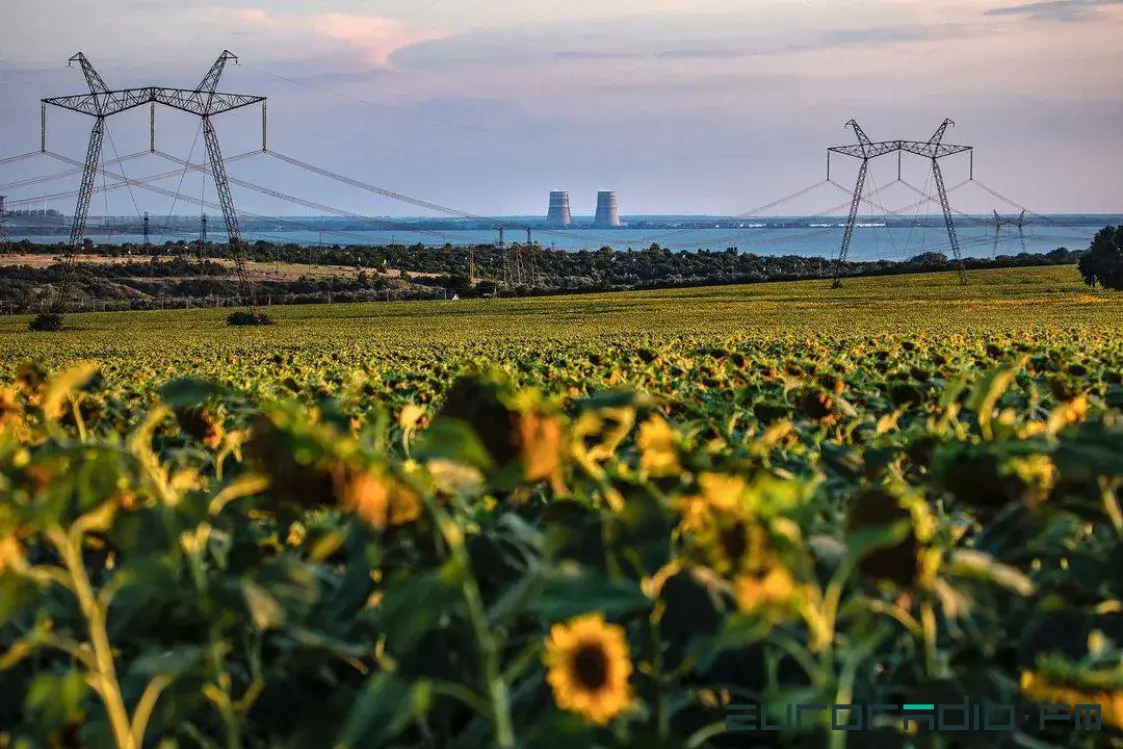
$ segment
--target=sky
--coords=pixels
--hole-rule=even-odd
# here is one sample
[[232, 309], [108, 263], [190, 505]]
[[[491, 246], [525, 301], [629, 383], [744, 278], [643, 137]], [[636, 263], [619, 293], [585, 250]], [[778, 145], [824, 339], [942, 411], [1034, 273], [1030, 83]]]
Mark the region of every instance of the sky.
[[[49, 207], [71, 214], [79, 178], [72, 174], [23, 186], [14, 183], [69, 171], [73, 166], [45, 154], [3, 164], [2, 158], [40, 150], [40, 98], [86, 93], [82, 72], [65, 61], [81, 50], [112, 89], [155, 85], [194, 88], [224, 48], [240, 58], [222, 74], [219, 90], [268, 96], [268, 150], [401, 195], [477, 215], [545, 215], [550, 189], [567, 189], [574, 215], [592, 215], [598, 189], [615, 189], [622, 214], [742, 215], [814, 185], [814, 189], [759, 214], [841, 213], [857, 172], [856, 159], [832, 158], [831, 184], [825, 182], [826, 148], [856, 142], [844, 123], [854, 118], [873, 140], [926, 140], [946, 117], [955, 121], [944, 142], [974, 146], [973, 184], [967, 155], [940, 161], [956, 210], [1016, 215], [1017, 209], [986, 192], [982, 184], [1035, 213], [1123, 211], [1123, 0], [861, 0], [646, 0], [643, 4], [617, 0], [250, 0], [221, 3], [198, 0], [7, 0], [0, 32], [0, 187], [11, 207]], [[442, 215], [311, 173], [266, 153], [230, 162], [229, 176], [335, 209], [370, 216]], [[185, 197], [175, 199], [136, 188], [94, 194], [90, 214], [197, 214], [196, 200], [214, 201], [215, 190], [201, 175], [151, 153], [108, 168], [136, 178], [171, 172], [155, 185]], [[908, 157], [898, 183], [896, 158], [888, 155], [871, 166], [870, 199], [907, 215], [939, 212], [929, 201], [915, 208], [919, 193], [936, 194], [927, 161]], [[157, 112], [157, 150], [200, 164], [204, 154], [199, 119], [163, 108]], [[214, 118], [225, 157], [261, 151], [261, 110], [253, 106]], [[48, 114], [48, 151], [80, 161], [84, 154], [92, 118], [52, 107]], [[103, 160], [148, 150], [148, 110], [144, 108], [110, 118]], [[233, 195], [240, 209], [270, 216], [323, 213], [235, 184]]]

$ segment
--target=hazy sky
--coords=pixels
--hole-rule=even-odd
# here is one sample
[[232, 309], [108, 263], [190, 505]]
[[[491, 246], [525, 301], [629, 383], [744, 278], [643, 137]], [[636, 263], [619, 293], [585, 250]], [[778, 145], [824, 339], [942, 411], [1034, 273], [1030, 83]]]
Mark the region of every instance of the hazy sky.
[[[824, 180], [826, 147], [854, 142], [842, 124], [854, 117], [873, 139], [926, 139], [946, 116], [957, 122], [944, 140], [975, 146], [975, 178], [1037, 212], [1123, 212], [1123, 0], [992, 0], [918, 1], [613, 0], [280, 0], [219, 3], [196, 0], [7, 0], [0, 32], [0, 158], [39, 149], [39, 98], [85, 92], [84, 78], [65, 61], [80, 49], [113, 88], [153, 85], [193, 87], [225, 47], [240, 56], [241, 66], [228, 68], [219, 89], [269, 96], [269, 149], [399, 193], [481, 215], [544, 214], [549, 189], [569, 189], [574, 214], [592, 214], [597, 189], [616, 189], [622, 214], [695, 213], [730, 215], [747, 211]], [[435, 215], [315, 176], [261, 154], [229, 165], [230, 176], [363, 215]], [[197, 213], [194, 205], [136, 189], [95, 194], [91, 214]], [[91, 118], [52, 108], [47, 148], [78, 160], [84, 154]], [[216, 119], [227, 157], [260, 148], [260, 113], [253, 107]], [[102, 158], [147, 150], [147, 108], [112, 118]], [[199, 130], [199, 121], [167, 109], [158, 111], [158, 148], [185, 159]], [[894, 210], [918, 197], [896, 178], [896, 158], [885, 156], [872, 172], [879, 199]], [[0, 166], [0, 185], [68, 170], [68, 164], [41, 156]], [[769, 213], [822, 212], [847, 200], [842, 190], [824, 184], [802, 197]], [[969, 183], [951, 193], [956, 209], [1017, 213]], [[259, 214], [314, 213], [236, 186], [238, 206]], [[70, 177], [21, 187], [0, 187], [13, 201], [75, 190], [79, 179]], [[160, 187], [213, 201], [214, 189], [193, 173], [158, 183]], [[177, 166], [152, 154], [117, 167], [133, 178], [171, 171]], [[905, 164], [906, 182], [934, 194], [924, 162], [914, 159]], [[969, 176], [966, 156], [942, 161], [949, 188]], [[831, 177], [852, 184], [858, 163], [839, 158]], [[70, 214], [73, 196], [46, 204]], [[203, 158], [200, 137], [191, 160]]]

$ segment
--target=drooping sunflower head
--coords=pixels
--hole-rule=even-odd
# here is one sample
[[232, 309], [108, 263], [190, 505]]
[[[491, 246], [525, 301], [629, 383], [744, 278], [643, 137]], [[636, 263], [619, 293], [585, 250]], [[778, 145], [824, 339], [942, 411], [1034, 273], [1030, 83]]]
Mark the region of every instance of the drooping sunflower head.
[[896, 486], [868, 486], [852, 496], [845, 530], [852, 539], [864, 534], [885, 532], [885, 539], [863, 553], [857, 567], [863, 575], [877, 581], [892, 583], [905, 588], [913, 587], [923, 580], [925, 568], [925, 549], [934, 532], [934, 520], [921, 499], [907, 494]]
[[554, 626], [547, 639], [544, 660], [548, 669], [547, 680], [552, 689], [556, 703], [561, 709], [579, 714], [597, 725], [606, 724], [624, 712], [631, 703], [631, 690], [629, 680], [633, 669], [623, 628], [606, 622], [601, 614], [590, 614]]
[[762, 569], [772, 550], [768, 529], [742, 513], [712, 511], [698, 518], [691, 535], [691, 548], [694, 558], [720, 575], [732, 578], [740, 573]]

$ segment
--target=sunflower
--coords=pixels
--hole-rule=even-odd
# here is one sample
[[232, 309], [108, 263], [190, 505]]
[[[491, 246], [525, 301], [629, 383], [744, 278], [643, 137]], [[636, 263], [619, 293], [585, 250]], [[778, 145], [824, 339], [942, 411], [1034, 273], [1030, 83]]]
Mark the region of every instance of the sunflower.
[[366, 469], [350, 463], [343, 463], [336, 467], [333, 474], [339, 505], [343, 510], [353, 512], [370, 526], [378, 530], [407, 524], [418, 519], [421, 514], [421, 499], [411, 488], [389, 473]]
[[19, 423], [22, 419], [22, 409], [18, 402], [17, 394], [15, 390], [7, 388], [0, 388], [0, 430], [10, 423], [14, 425]]
[[748, 613], [764, 611], [769, 618], [774, 620], [782, 615], [784, 607], [793, 601], [801, 589], [787, 569], [777, 559], [771, 568], [756, 574], [743, 574], [734, 579], [733, 584], [734, 597], [738, 607], [743, 612]]
[[690, 533], [698, 531], [704, 527], [706, 515], [713, 512], [731, 513], [736, 511], [747, 486], [743, 478], [735, 476], [706, 472], [698, 476], [697, 481], [700, 493], [679, 497], [674, 501], [682, 517], [680, 532]]
[[25, 565], [23, 549], [17, 537], [13, 534], [6, 534], [0, 538], [0, 574], [8, 569], [15, 569]]
[[626, 710], [631, 702], [631, 692], [628, 681], [633, 669], [629, 656], [624, 629], [617, 625], [607, 624], [601, 614], [590, 614], [553, 626], [546, 642], [545, 662], [548, 668], [547, 680], [552, 689], [557, 705], [564, 710], [577, 713], [596, 724], [604, 725]]
[[675, 446], [675, 434], [669, 424], [660, 416], [654, 416], [641, 425], [638, 440], [638, 445], [641, 451], [640, 466], [654, 477], [664, 477], [676, 473], [679, 469], [678, 455]]
[[768, 531], [761, 525], [740, 515], [722, 512], [710, 512], [700, 517], [692, 530], [694, 547], [700, 551], [706, 564], [718, 574], [733, 577], [742, 572], [762, 569], [771, 549]]
[[1078, 395], [1057, 405], [1050, 414], [1048, 421], [1048, 431], [1055, 433], [1068, 426], [1081, 423], [1086, 419], [1089, 408], [1088, 399], [1083, 395]]

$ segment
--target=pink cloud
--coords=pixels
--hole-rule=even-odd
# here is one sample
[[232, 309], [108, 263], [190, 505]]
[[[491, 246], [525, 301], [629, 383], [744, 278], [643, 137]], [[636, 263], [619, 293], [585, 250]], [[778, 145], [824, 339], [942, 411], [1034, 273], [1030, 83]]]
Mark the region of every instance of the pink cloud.
[[257, 27], [288, 36], [309, 34], [342, 42], [364, 51], [365, 59], [372, 65], [385, 68], [390, 66], [389, 58], [396, 51], [415, 44], [450, 37], [450, 32], [412, 29], [400, 20], [375, 15], [336, 13], [276, 13], [257, 7], [232, 10], [212, 8], [208, 16], [216, 20]]
[[258, 8], [252, 8], [233, 11], [232, 14], [236, 19], [248, 22], [268, 25], [270, 21], [268, 14], [264, 9]]
[[399, 20], [377, 16], [327, 13], [314, 16], [312, 28], [320, 35], [339, 40], [366, 50], [368, 62], [379, 67], [389, 67], [389, 59], [392, 53], [400, 49], [420, 43], [449, 37], [449, 32], [434, 30], [410, 30]]

